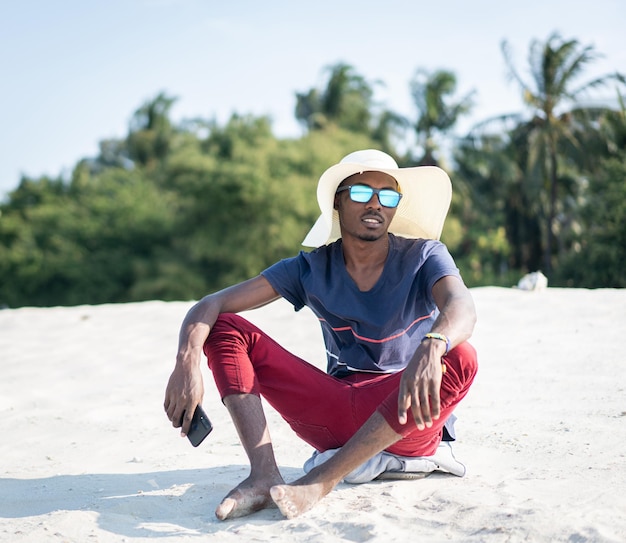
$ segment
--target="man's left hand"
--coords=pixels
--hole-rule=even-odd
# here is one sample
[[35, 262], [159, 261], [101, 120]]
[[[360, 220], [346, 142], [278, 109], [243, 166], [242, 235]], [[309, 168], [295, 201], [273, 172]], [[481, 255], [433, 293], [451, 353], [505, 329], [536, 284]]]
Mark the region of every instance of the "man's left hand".
[[432, 426], [432, 421], [440, 418], [440, 390], [443, 371], [441, 359], [445, 351], [445, 345], [441, 341], [433, 340], [421, 343], [410, 363], [404, 371], [400, 383], [398, 402], [398, 419], [401, 424], [406, 424], [408, 420], [408, 414], [409, 408], [419, 431]]

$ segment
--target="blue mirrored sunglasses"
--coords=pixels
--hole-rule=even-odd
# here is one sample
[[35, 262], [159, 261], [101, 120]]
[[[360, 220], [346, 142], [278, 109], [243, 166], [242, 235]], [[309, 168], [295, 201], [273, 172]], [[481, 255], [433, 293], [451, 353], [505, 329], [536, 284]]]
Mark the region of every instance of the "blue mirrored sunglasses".
[[350, 199], [355, 202], [361, 203], [365, 203], [369, 202], [373, 195], [377, 194], [380, 204], [385, 207], [392, 208], [397, 207], [402, 197], [401, 193], [391, 189], [375, 189], [366, 185], [353, 185], [351, 186], [344, 186], [337, 189], [336, 193], [349, 190]]

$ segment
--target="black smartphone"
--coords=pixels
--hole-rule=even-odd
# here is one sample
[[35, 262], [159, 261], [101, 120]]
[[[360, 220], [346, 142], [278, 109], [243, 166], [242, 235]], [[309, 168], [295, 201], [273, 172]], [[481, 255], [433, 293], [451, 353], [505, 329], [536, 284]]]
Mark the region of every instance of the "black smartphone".
[[196, 447], [206, 438], [213, 428], [211, 423], [207, 415], [200, 404], [198, 405], [194, 413], [191, 423], [189, 432], [187, 436], [192, 445]]

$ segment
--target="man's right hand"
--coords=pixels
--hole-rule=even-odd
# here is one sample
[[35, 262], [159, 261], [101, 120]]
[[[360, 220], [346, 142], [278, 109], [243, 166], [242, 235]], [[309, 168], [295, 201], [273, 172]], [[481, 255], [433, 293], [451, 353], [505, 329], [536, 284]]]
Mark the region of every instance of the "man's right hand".
[[204, 390], [201, 369], [202, 349], [219, 314], [223, 312], [236, 313], [262, 306], [281, 297], [267, 280], [261, 275], [257, 277], [205, 297], [193, 306], [186, 315], [181, 327], [176, 365], [170, 377], [166, 390], [164, 405], [168, 418], [176, 428], [181, 427], [181, 434], [187, 436], [195, 409], [202, 401]]
[[196, 406], [202, 403], [204, 392], [203, 380], [199, 364], [186, 364], [177, 362], [177, 363], [169, 379], [165, 395], [164, 408], [169, 419], [175, 428], [181, 428], [181, 435], [186, 436], [189, 431], [190, 425]]

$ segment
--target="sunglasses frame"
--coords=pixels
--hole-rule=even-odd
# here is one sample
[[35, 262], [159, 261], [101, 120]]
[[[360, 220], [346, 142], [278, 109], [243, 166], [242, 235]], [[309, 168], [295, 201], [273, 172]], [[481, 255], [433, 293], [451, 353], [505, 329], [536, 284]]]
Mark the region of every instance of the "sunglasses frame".
[[[350, 185], [337, 188], [336, 194], [348, 190], [350, 198], [353, 202], [360, 203], [366, 203], [370, 201], [374, 194], [378, 197], [379, 203], [384, 207], [393, 209], [397, 208], [402, 198], [402, 193], [393, 189], [386, 188], [380, 189], [376, 189], [364, 184], [358, 184], [354, 185]], [[353, 197], [353, 188], [365, 188], [372, 192], [369, 197], [364, 201], [358, 200]], [[392, 193], [398, 197], [397, 203], [394, 205], [385, 205], [381, 199], [381, 193], [386, 193]]]

